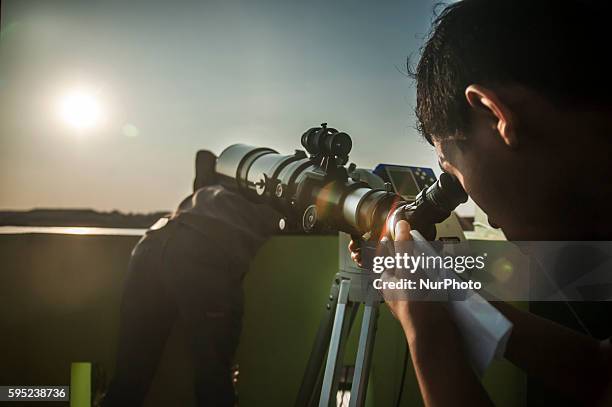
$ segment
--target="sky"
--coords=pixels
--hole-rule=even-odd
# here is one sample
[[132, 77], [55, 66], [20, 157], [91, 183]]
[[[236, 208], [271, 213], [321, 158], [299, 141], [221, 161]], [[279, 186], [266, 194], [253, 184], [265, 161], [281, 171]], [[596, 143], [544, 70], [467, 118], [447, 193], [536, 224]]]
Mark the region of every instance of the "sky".
[[[228, 145], [239, 142], [270, 147], [286, 154], [300, 147], [300, 135], [307, 129], [324, 122], [351, 135], [353, 142], [351, 161], [366, 169], [380, 162], [437, 168], [435, 152], [415, 131], [415, 89], [405, 70], [407, 56], [416, 58], [434, 14], [433, 0], [389, 1], [324, 1], [250, 0], [184, 1], [3, 0], [1, 4], [0, 71], [0, 210], [39, 208], [86, 208], [140, 212], [173, 209], [192, 187], [195, 151], [206, 148], [218, 154]], [[87, 117], [74, 117], [76, 109]]]

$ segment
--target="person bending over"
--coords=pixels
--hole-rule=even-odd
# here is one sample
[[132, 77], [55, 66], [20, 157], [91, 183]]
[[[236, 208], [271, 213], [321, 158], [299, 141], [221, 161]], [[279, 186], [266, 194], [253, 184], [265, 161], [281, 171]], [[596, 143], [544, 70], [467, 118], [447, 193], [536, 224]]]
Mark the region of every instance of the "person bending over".
[[216, 157], [208, 151], [199, 151], [196, 160], [196, 177], [193, 194], [186, 198], [170, 217], [160, 219], [137, 244], [132, 253], [121, 306], [118, 352], [114, 378], [102, 403], [104, 407], [134, 407], [142, 405], [154, 375], [166, 341], [175, 322], [180, 319], [186, 331], [194, 364], [196, 402], [198, 406], [234, 406], [235, 399], [231, 376], [231, 365], [240, 334], [243, 303], [241, 281], [256, 251], [275, 230], [279, 216], [268, 207], [251, 203], [238, 194], [228, 190], [216, 183], [214, 173]]

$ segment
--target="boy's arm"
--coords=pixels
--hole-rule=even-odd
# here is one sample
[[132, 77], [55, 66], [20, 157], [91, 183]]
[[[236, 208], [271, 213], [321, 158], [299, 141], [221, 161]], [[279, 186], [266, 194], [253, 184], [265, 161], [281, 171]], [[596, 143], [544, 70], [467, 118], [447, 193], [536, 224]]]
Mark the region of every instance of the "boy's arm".
[[[493, 303], [514, 325], [505, 354], [506, 358], [524, 370], [528, 375], [536, 377], [567, 394], [572, 396], [583, 405], [611, 405], [612, 399], [612, 351], [609, 341], [599, 341], [532, 314], [517, 309], [506, 303]], [[420, 389], [426, 406], [489, 405], [490, 401], [479, 381], [469, 365], [462, 347], [459, 334], [444, 304], [439, 303], [396, 301], [387, 303], [400, 322], [407, 338]]]
[[387, 303], [400, 322], [407, 339], [420, 390], [426, 406], [491, 406], [492, 403], [466, 358], [459, 333], [444, 303], [396, 301]]
[[491, 303], [514, 324], [505, 355], [507, 359], [523, 369], [528, 375], [536, 377], [566, 393], [573, 395], [578, 400], [589, 405], [596, 405], [609, 396], [612, 389], [612, 357], [609, 341], [602, 342], [530, 313], [522, 311], [508, 304], [501, 302]]
[[[422, 396], [426, 406], [491, 406], [492, 404], [480, 381], [472, 369], [466, 357], [461, 341], [460, 335], [444, 303], [440, 302], [396, 301], [386, 301], [389, 307], [401, 324], [408, 342], [411, 356]], [[410, 225], [405, 221], [400, 221], [396, 226], [396, 241], [410, 240]]]
[[[491, 303], [514, 324], [505, 356], [531, 376], [537, 377], [588, 405], [604, 405], [612, 399], [612, 350], [609, 341], [601, 342], [545, 319], [517, 309], [503, 302]], [[490, 400], [468, 362], [461, 344], [459, 333], [443, 303], [399, 301], [386, 302], [401, 324], [407, 339], [422, 395], [427, 406], [473, 405], [477, 406], [490, 404]], [[409, 240], [410, 225], [401, 220], [396, 227], [396, 240]]]

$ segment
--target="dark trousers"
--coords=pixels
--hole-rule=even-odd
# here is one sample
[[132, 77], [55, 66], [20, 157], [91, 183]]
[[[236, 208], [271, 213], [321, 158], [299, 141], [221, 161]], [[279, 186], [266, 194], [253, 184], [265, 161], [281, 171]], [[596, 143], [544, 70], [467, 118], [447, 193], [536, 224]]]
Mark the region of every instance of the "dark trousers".
[[197, 406], [234, 406], [234, 394], [231, 378], [231, 365], [240, 334], [243, 305], [241, 281], [246, 265], [233, 264], [222, 248], [212, 239], [205, 238], [202, 234], [182, 224], [171, 221], [160, 230], [148, 231], [133, 250], [122, 300], [119, 341], [115, 375], [102, 405], [106, 407], [141, 406], [144, 400], [160, 359], [167, 338], [176, 320], [180, 319], [186, 329], [193, 357], [195, 372], [194, 378]]

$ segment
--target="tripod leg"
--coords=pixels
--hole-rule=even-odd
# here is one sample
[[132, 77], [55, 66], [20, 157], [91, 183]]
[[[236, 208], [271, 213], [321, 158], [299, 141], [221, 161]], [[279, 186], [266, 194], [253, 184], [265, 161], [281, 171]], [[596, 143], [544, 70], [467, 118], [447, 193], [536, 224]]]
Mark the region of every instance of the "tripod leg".
[[347, 316], [347, 312], [351, 306], [348, 299], [350, 286], [350, 280], [341, 280], [338, 300], [330, 342], [325, 370], [319, 403], [319, 407], [332, 407], [336, 405], [337, 382], [338, 377], [337, 373], [339, 367], [342, 363], [342, 359], [344, 347], [344, 343], [349, 330], [350, 322], [353, 318]]
[[321, 384], [321, 370], [327, 349], [329, 345], [338, 298], [339, 288], [338, 280], [334, 280], [330, 292], [330, 301], [327, 305], [327, 308], [319, 326], [316, 337], [306, 368], [295, 404], [296, 407], [308, 407], [314, 405], [315, 395]]
[[360, 334], [355, 368], [352, 385], [349, 407], [359, 407], [364, 405], [367, 389], [368, 379], [375, 339], [375, 333], [378, 314], [378, 303], [366, 303], [362, 320], [362, 324]]

